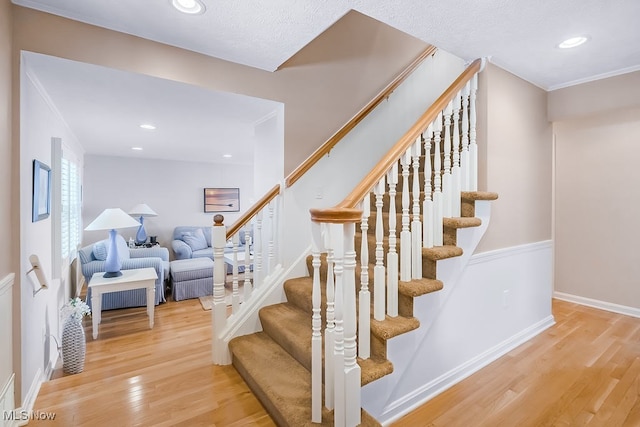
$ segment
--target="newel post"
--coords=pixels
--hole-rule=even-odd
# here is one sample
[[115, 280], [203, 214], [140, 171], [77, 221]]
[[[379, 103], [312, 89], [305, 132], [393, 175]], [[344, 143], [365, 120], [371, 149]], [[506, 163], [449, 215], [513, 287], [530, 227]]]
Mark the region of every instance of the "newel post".
[[226, 277], [226, 269], [224, 261], [224, 249], [226, 242], [226, 228], [223, 223], [224, 217], [218, 214], [214, 216], [214, 223], [212, 227], [212, 241], [214, 262], [213, 273], [213, 306], [211, 311], [212, 315], [212, 349], [213, 363], [219, 365], [226, 365], [231, 363], [227, 344], [221, 338], [221, 334], [226, 325], [225, 281]]
[[[360, 413], [361, 409], [360, 394], [361, 383], [360, 368], [357, 362], [357, 320], [355, 272], [356, 262], [356, 254], [354, 245], [355, 235], [355, 222], [362, 222], [362, 210], [353, 208], [335, 207], [326, 209], [311, 209], [311, 215], [313, 224], [316, 258], [320, 239], [319, 224], [329, 224], [333, 230], [326, 249], [334, 252], [335, 292], [335, 325], [333, 349], [329, 349], [326, 359], [332, 359], [334, 370], [333, 394], [334, 400], [334, 426], [352, 427], [360, 424]], [[322, 355], [317, 349], [312, 358], [312, 366], [316, 366], [313, 359]], [[314, 297], [314, 309], [319, 303], [319, 295]], [[314, 293], [319, 293], [320, 287], [314, 284]], [[318, 398], [313, 399], [317, 409]], [[313, 420], [317, 420], [317, 410]], [[316, 377], [320, 376], [318, 371]]]

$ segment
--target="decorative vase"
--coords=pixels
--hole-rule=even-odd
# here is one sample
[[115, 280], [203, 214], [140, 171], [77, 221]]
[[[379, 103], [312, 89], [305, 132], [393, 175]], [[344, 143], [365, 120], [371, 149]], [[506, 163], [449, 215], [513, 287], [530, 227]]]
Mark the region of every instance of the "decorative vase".
[[84, 368], [86, 350], [86, 346], [84, 329], [82, 325], [82, 318], [77, 318], [71, 315], [65, 322], [63, 327], [62, 342], [63, 372], [73, 374], [82, 372]]

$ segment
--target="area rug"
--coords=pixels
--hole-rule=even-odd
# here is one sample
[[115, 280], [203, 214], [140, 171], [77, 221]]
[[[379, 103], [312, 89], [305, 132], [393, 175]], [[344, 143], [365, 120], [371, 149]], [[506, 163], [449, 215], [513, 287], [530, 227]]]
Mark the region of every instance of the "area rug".
[[[213, 305], [213, 296], [200, 296], [199, 300], [204, 311], [205, 310], [211, 310]], [[225, 302], [227, 306], [232, 306], [232, 289], [231, 284], [225, 284]], [[240, 303], [244, 302], [243, 301], [244, 288], [242, 283], [238, 283], [238, 293], [240, 297]]]

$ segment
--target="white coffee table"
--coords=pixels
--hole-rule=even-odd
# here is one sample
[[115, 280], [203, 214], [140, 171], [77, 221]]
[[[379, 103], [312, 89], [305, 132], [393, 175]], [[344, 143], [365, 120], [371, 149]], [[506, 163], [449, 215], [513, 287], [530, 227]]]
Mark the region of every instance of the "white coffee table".
[[[245, 251], [237, 251], [237, 263], [239, 270], [245, 266]], [[234, 259], [234, 252], [224, 253], [224, 258], [225, 264], [232, 268]], [[249, 265], [250, 271], [253, 270], [253, 253], [250, 253], [250, 261]]]
[[136, 269], [122, 270], [122, 276], [111, 278], [103, 278], [104, 272], [98, 272], [93, 274], [88, 286], [91, 290], [92, 320], [93, 338], [97, 340], [98, 334], [98, 327], [101, 322], [101, 311], [102, 295], [106, 293], [120, 291], [144, 288], [147, 290], [147, 312], [149, 319], [149, 324], [150, 330], [154, 325], [155, 287], [157, 276], [155, 268], [142, 268]]

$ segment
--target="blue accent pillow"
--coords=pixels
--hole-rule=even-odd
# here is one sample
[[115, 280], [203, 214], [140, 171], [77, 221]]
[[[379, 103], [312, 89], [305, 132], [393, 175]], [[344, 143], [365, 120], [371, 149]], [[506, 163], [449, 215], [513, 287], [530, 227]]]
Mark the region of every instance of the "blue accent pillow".
[[96, 243], [95, 243], [92, 250], [94, 258], [97, 260], [103, 261], [106, 260], [107, 256], [107, 250], [106, 241], [100, 241]]
[[197, 229], [193, 232], [189, 232], [183, 233], [182, 240], [189, 245], [192, 251], [195, 251], [208, 248], [207, 242], [203, 232], [201, 229]]

